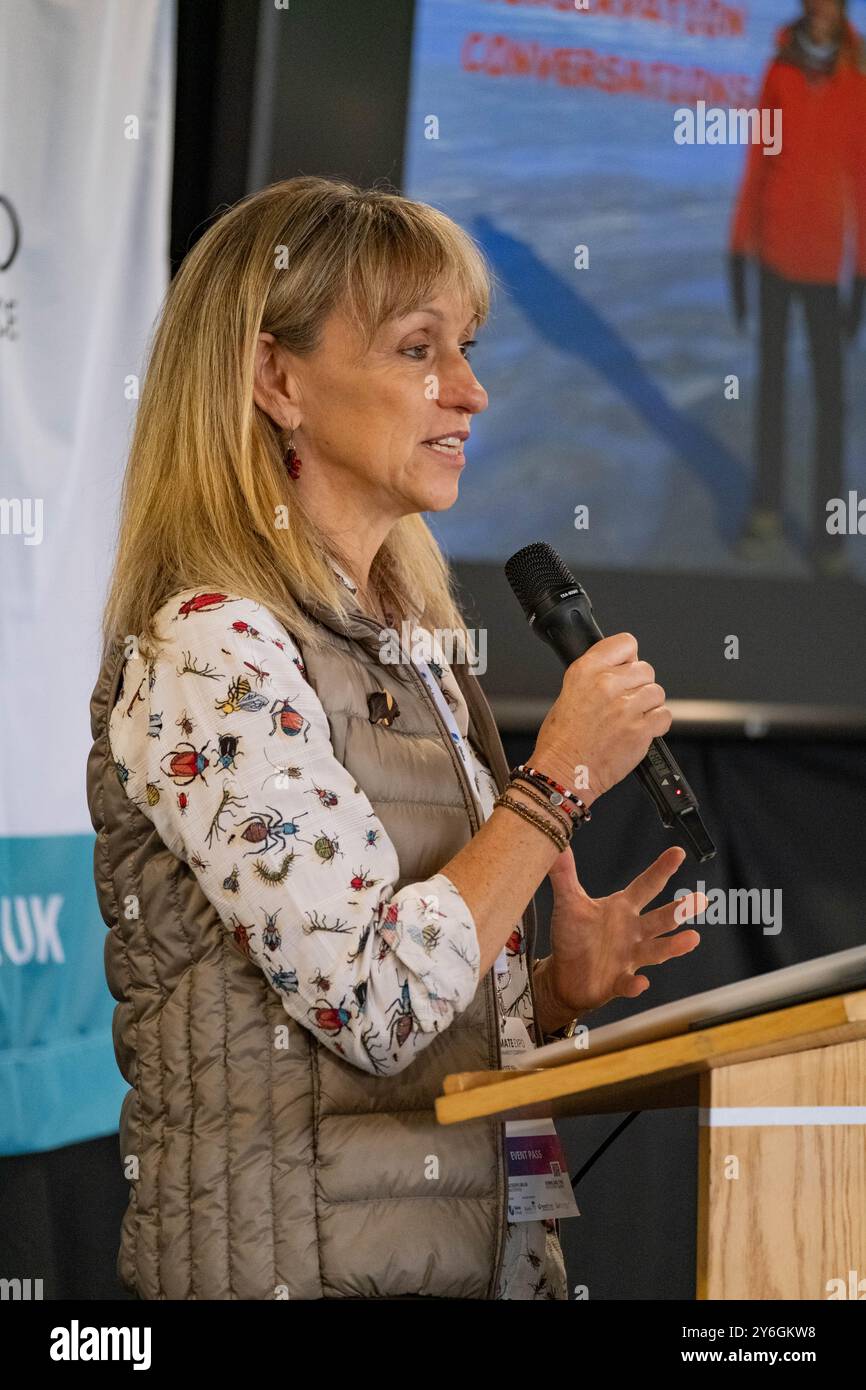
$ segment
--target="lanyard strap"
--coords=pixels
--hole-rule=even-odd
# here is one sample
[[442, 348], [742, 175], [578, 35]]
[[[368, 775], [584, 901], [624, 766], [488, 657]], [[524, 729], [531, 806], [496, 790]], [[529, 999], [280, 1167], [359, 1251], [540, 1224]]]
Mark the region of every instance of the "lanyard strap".
[[[447, 726], [456, 750], [464, 765], [474, 800], [479, 810], [482, 820], [485, 819], [482, 805], [476, 788], [467, 745], [457, 725], [452, 712], [435, 677], [424, 659], [413, 658], [412, 662], [428, 689]], [[496, 974], [504, 974], [508, 972], [508, 963], [504, 945], [495, 963]]]
[[447, 726], [456, 750], [464, 765], [474, 800], [484, 816], [479, 797], [475, 785], [468, 747], [457, 725], [452, 711], [446, 700], [439, 684], [425, 660], [413, 657], [413, 664], [430, 692]]

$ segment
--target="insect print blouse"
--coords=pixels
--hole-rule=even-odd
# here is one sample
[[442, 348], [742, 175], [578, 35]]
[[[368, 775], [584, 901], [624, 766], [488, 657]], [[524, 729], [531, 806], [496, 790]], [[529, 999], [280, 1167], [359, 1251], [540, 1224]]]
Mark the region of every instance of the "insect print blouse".
[[[350, 1063], [376, 1075], [402, 1071], [471, 1002], [479, 984], [480, 948], [471, 911], [454, 884], [442, 873], [393, 891], [400, 874], [396, 850], [365, 794], [334, 753], [326, 714], [306, 675], [299, 649], [272, 613], [251, 600], [228, 593], [203, 605], [195, 590], [174, 595], [158, 613], [155, 626], [162, 644], [156, 657], [130, 656], [124, 664], [122, 691], [109, 718], [109, 740], [120, 782], [172, 851], [188, 864], [238, 946], [262, 970], [289, 1015]], [[552, 1221], [509, 1222], [497, 1298], [567, 1298], [563, 1259]], [[513, 1017], [523, 1019], [532, 1043], [536, 1044], [522, 927], [518, 923], [509, 938], [496, 978], [502, 1036]], [[466, 738], [469, 711], [445, 659], [429, 663], [462, 736]], [[470, 769], [485, 819], [498, 792], [489, 769], [466, 739]], [[339, 882], [320, 871], [328, 864], [346, 868]], [[354, 596], [352, 580], [335, 566], [338, 576]]]

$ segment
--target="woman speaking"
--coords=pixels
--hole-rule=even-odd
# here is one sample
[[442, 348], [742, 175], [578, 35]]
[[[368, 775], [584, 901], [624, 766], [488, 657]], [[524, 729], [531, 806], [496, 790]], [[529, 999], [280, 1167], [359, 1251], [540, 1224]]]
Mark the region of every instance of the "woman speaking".
[[[91, 704], [93, 743], [87, 770], [98, 898], [107, 927], [106, 974], [115, 999], [115, 1055], [129, 1086], [120, 1117], [121, 1160], [130, 1185], [117, 1268], [123, 1285], [143, 1299], [567, 1298], [555, 1221], [509, 1220], [508, 1165], [501, 1122], [438, 1126], [432, 1105], [447, 1072], [499, 1068], [507, 1051], [530, 1049], [614, 996], [634, 997], [650, 985], [638, 971], [695, 948], [696, 931], [668, 932], [699, 909], [695, 898], [642, 914], [684, 859], [672, 846], [624, 890], [595, 901], [579, 885], [569, 840], [596, 800], [627, 774], [671, 723], [663, 691], [629, 633], [605, 638], [567, 669], [528, 766], [509, 770], [490, 709], [468, 664], [445, 659], [440, 634], [468, 640], [449, 569], [421, 514], [454, 506], [472, 419], [488, 402], [468, 360], [473, 334], [489, 313], [490, 279], [479, 248], [442, 212], [392, 193], [306, 176], [270, 186], [226, 211], [196, 243], [170, 287], [150, 353], [123, 490], [116, 558], [104, 617], [102, 665]], [[551, 956], [535, 961], [533, 895], [547, 874], [555, 891]], [[392, 649], [403, 623], [428, 643], [429, 660]]]

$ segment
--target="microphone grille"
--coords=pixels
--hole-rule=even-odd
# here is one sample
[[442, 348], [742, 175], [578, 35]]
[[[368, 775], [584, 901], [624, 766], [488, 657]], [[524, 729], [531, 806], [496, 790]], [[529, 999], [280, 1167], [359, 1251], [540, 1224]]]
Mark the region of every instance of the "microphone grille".
[[578, 586], [578, 582], [554, 548], [543, 542], [535, 542], [514, 553], [507, 561], [504, 567], [507, 580], [529, 619], [533, 617], [540, 599], [551, 591]]

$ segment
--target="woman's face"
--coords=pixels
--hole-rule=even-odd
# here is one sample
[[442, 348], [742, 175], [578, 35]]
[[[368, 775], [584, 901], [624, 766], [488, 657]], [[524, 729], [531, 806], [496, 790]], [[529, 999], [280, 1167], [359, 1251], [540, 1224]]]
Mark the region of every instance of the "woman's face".
[[803, 0], [803, 9], [810, 39], [815, 43], [822, 44], [830, 42], [835, 38], [842, 20], [842, 6], [838, 0]]
[[[291, 358], [293, 412], [286, 424], [299, 420], [293, 443], [302, 464], [299, 484], [318, 470], [327, 470], [330, 483], [346, 488], [346, 505], [368, 499], [375, 509], [392, 516], [451, 507], [457, 498], [459, 480], [465, 461], [463, 452], [474, 414], [487, 408], [487, 395], [466, 358], [475, 323], [467, 306], [449, 291], [441, 291], [421, 309], [383, 324], [370, 350], [364, 354], [348, 322], [336, 311], [326, 322], [319, 347], [312, 355]], [[435, 448], [427, 441], [455, 435], [457, 444]]]

